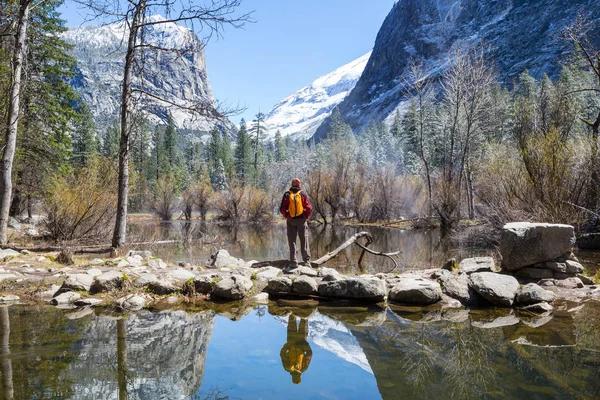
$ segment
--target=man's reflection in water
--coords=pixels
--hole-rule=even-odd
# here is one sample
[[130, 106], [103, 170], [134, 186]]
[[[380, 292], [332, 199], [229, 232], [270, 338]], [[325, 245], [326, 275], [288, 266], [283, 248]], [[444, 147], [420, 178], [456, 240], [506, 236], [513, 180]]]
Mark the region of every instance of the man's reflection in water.
[[293, 383], [297, 384], [301, 383], [301, 374], [308, 369], [312, 355], [312, 351], [308, 342], [306, 341], [308, 333], [308, 324], [307, 319], [302, 318], [298, 326], [294, 315], [290, 315], [288, 320], [287, 333], [287, 342], [281, 350], [280, 355], [284, 369], [291, 374]]

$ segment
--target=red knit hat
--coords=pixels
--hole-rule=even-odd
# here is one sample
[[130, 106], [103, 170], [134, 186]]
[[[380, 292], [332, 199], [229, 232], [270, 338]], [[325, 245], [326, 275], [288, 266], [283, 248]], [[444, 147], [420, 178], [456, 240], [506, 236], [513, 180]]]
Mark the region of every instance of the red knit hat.
[[299, 178], [294, 178], [291, 183], [291, 186], [294, 187], [301, 187], [301, 182]]

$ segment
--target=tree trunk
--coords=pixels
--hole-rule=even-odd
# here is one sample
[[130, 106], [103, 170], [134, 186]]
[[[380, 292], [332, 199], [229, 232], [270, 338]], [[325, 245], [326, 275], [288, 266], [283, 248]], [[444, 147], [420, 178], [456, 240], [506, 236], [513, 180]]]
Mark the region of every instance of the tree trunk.
[[113, 235], [112, 244], [113, 248], [120, 248], [124, 246], [126, 239], [126, 233], [128, 206], [128, 192], [129, 176], [128, 172], [129, 164], [129, 130], [130, 104], [132, 95], [131, 88], [133, 76], [133, 68], [135, 60], [135, 50], [140, 22], [144, 15], [146, 6], [146, 0], [140, 0], [139, 4], [136, 6], [131, 27], [129, 32], [128, 45], [124, 69], [121, 104], [120, 129], [119, 168], [118, 191], [118, 198], [115, 228]]
[[12, 169], [16, 145], [20, 107], [21, 77], [29, 17], [31, 0], [21, 0], [20, 2], [16, 36], [12, 64], [12, 78], [7, 116], [6, 129], [4, 139], [2, 157], [0, 168], [0, 244], [6, 244], [10, 204], [12, 195]]

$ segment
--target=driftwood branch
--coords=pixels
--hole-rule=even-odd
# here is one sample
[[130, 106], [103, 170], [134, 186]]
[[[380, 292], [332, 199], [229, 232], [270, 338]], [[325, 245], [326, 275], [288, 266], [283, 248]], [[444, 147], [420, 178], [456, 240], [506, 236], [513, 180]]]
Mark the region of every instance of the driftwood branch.
[[[398, 267], [398, 263], [394, 257], [401, 253], [401, 251], [390, 253], [377, 252], [370, 249], [368, 247], [373, 241], [372, 236], [367, 232], [360, 232], [353, 235], [337, 248], [318, 259], [310, 263], [311, 267], [319, 267], [334, 258], [347, 248], [353, 244], [359, 246], [362, 250], [358, 263], [359, 267], [361, 266], [365, 253], [368, 253], [373, 255], [386, 257], [390, 259], [394, 262], [394, 269]], [[278, 268], [283, 268], [289, 265], [290, 261], [288, 260], [273, 260], [269, 261], [265, 261], [252, 264], [252, 268], [259, 268], [268, 266], [272, 266]], [[364, 245], [357, 241], [362, 238], [366, 238], [366, 244]]]

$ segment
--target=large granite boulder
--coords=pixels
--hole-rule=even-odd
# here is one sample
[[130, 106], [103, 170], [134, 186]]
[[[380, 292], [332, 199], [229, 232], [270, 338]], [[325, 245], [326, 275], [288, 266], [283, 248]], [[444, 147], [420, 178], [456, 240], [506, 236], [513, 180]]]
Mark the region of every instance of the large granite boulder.
[[534, 304], [542, 302], [553, 302], [555, 297], [553, 292], [544, 289], [538, 285], [533, 283], [531, 283], [524, 286], [518, 290], [515, 299], [515, 303], [519, 305], [527, 305]]
[[291, 279], [287, 277], [277, 277], [269, 280], [267, 285], [264, 289], [265, 292], [274, 294], [279, 293], [288, 293], [292, 292], [292, 287], [293, 283]]
[[210, 258], [210, 264], [207, 268], [222, 268], [224, 267], [228, 268], [235, 269], [243, 267], [250, 267], [251, 263], [246, 262], [245, 260], [234, 257], [229, 254], [227, 250], [222, 249], [213, 254]]
[[124, 281], [124, 277], [122, 272], [115, 270], [110, 271], [106, 272], [96, 278], [90, 290], [95, 293], [98, 292], [107, 292], [111, 290], [117, 289], [122, 287]]
[[232, 275], [224, 278], [216, 284], [213, 290], [213, 295], [219, 298], [229, 300], [239, 300], [245, 297], [253, 286], [251, 279], [241, 275]]
[[571, 252], [575, 243], [574, 228], [570, 225], [523, 222], [507, 223], [503, 228], [501, 242], [502, 268], [509, 271], [517, 270], [523, 267], [556, 259], [567, 253]]
[[469, 285], [469, 277], [465, 274], [461, 274], [459, 275], [444, 276], [439, 279], [444, 292], [449, 296], [459, 301], [464, 305], [476, 305], [481, 302], [481, 298]]
[[293, 280], [292, 289], [293, 292], [298, 294], [305, 295], [315, 295], [318, 291], [318, 287], [317, 283], [314, 278], [306, 275], [301, 275]]
[[63, 283], [61, 290], [72, 290], [89, 291], [94, 281], [94, 277], [88, 274], [69, 274]]
[[474, 289], [481, 296], [492, 304], [504, 307], [510, 307], [513, 303], [517, 292], [520, 286], [518, 281], [513, 276], [487, 272], [482, 272], [478, 273], [470, 274], [470, 287]]
[[384, 300], [386, 293], [386, 285], [384, 281], [376, 278], [367, 279], [358, 277], [353, 277], [342, 280], [323, 282], [318, 286], [318, 293], [322, 296], [327, 297], [357, 299], [369, 302], [379, 302]]
[[494, 259], [491, 257], [476, 257], [464, 259], [460, 262], [459, 267], [459, 273], [470, 274], [477, 272], [494, 272], [495, 266]]
[[412, 278], [401, 279], [390, 291], [388, 297], [389, 300], [397, 303], [423, 305], [427, 305], [435, 303], [441, 300], [442, 296], [442, 293], [440, 285], [434, 281], [424, 279]]

